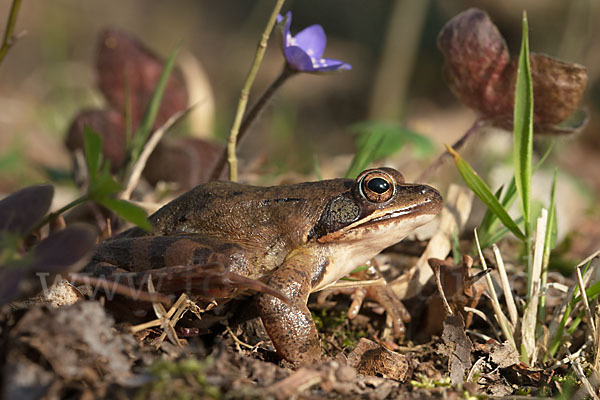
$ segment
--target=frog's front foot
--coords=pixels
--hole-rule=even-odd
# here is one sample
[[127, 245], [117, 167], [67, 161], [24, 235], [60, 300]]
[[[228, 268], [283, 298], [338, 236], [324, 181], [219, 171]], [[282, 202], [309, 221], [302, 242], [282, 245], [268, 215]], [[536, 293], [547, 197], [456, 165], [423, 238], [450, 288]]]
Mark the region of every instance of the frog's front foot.
[[282, 292], [291, 300], [290, 305], [285, 304], [282, 300], [267, 294], [260, 294], [258, 304], [259, 312], [265, 328], [277, 351], [281, 356], [292, 363], [297, 367], [321, 361], [321, 349], [317, 331], [311, 315], [306, 304], [311, 286], [309, 274], [305, 271], [285, 268], [277, 271], [269, 281], [269, 286]]
[[403, 337], [406, 331], [405, 324], [411, 321], [411, 316], [402, 302], [395, 294], [389, 285], [375, 285], [353, 288], [347, 288], [327, 290], [322, 292], [318, 298], [318, 303], [323, 303], [328, 296], [336, 293], [340, 293], [352, 296], [352, 303], [349, 308], [347, 314], [349, 319], [354, 319], [358, 314], [365, 298], [370, 298], [383, 307], [386, 313], [390, 318], [392, 323], [394, 336], [397, 338]]

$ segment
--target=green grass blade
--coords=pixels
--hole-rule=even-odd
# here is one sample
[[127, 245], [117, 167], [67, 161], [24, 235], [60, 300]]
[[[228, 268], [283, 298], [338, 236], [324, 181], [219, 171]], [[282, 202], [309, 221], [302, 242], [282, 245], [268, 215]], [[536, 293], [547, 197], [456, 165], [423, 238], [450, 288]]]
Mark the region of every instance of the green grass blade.
[[554, 146], [555, 142], [551, 142], [550, 144], [542, 156], [538, 161], [533, 169], [534, 174], [542, 165], [548, 157], [552, 151]]
[[178, 51], [178, 46], [172, 50], [172, 51], [165, 65], [151, 99], [145, 111], [144, 116], [138, 128], [132, 141], [131, 158], [131, 164], [135, 163], [141, 152], [151, 132], [157, 114], [160, 107], [163, 95], [171, 73], [174, 67], [176, 58]]
[[[562, 341], [563, 333], [569, 316], [575, 304], [581, 300], [581, 295], [578, 295], [579, 291], [579, 286], [577, 285], [574, 290], [570, 301], [566, 305], [565, 311], [554, 336], [548, 349], [548, 353], [552, 356], [554, 356], [558, 350]], [[585, 290], [588, 298], [596, 296], [600, 291], [600, 281]], [[584, 274], [591, 265], [592, 260], [589, 260], [584, 270]]]
[[141, 208], [136, 205], [125, 200], [117, 199], [109, 197], [105, 197], [96, 201], [114, 212], [126, 220], [135, 224], [145, 230], [150, 230], [151, 226], [147, 218], [146, 212]]
[[460, 174], [467, 185], [475, 194], [499, 219], [511, 232], [521, 240], [525, 240], [525, 236], [523, 233], [485, 183], [462, 157], [450, 146], [446, 146], [448, 151], [453, 157]]
[[533, 135], [533, 92], [530, 67], [529, 52], [527, 15], [524, 11], [522, 22], [522, 38], [515, 91], [514, 127], [513, 138], [514, 144], [513, 153], [516, 185], [519, 196], [521, 200], [521, 209], [523, 214], [525, 226], [525, 234], [528, 238], [531, 231], [531, 187], [532, 165]]
[[[503, 226], [493, 231], [486, 240], [486, 242], [481, 242], [480, 246], [481, 246], [482, 249], [492, 246], [492, 244], [496, 243], [502, 239], [509, 231], [509, 229], [504, 226]], [[521, 223], [522, 223], [523, 219], [524, 218], [520, 217], [514, 221], [517, 225]]]
[[[495, 214], [488, 208], [486, 211], [478, 229], [479, 237], [482, 242], [486, 242], [485, 238], [489, 236], [494, 229], [498, 220]], [[505, 186], [501, 185], [493, 195], [498, 199], [500, 199], [504, 187]]]
[[317, 155], [314, 155], [313, 158], [313, 169], [315, 173], [317, 180], [321, 181], [322, 179], [323, 181], [322, 174]]
[[356, 152], [350, 165], [345, 175], [346, 178], [354, 179], [374, 160], [379, 150], [384, 141], [384, 137], [374, 134], [370, 134]]
[[84, 150], [89, 177], [90, 185], [95, 180], [99, 172], [102, 159], [102, 139], [101, 135], [93, 130], [88, 125], [84, 125]]
[[556, 239], [557, 226], [556, 217], [556, 195], [557, 173], [556, 168], [554, 172], [552, 187], [551, 192], [551, 201], [549, 211], [544, 248], [544, 252], [543, 265], [547, 266], [548, 264], [550, 252], [554, 246]]
[[457, 229], [452, 230], [452, 244], [453, 262], [455, 265], [459, 265], [462, 257], [460, 250], [460, 242]]
[[357, 151], [347, 172], [346, 177], [351, 178], [355, 177], [374, 161], [386, 158], [392, 155], [398, 151], [406, 144], [410, 144], [414, 155], [417, 157], [421, 157], [431, 154], [434, 148], [433, 143], [425, 136], [416, 132], [406, 128], [399, 124], [379, 121], [366, 121], [354, 124], [350, 128], [352, 133], [357, 135], [356, 144]]
[[[553, 178], [553, 182], [551, 192], [551, 199], [545, 237], [544, 240], [544, 247], [541, 278], [541, 286], [544, 287], [547, 282], [549, 258], [550, 258], [550, 253], [554, 246], [556, 239], [556, 203], [555, 205], [556, 192], [557, 170], [555, 169]], [[543, 322], [546, 320], [546, 296], [544, 294], [540, 296], [539, 303], [539, 320]]]

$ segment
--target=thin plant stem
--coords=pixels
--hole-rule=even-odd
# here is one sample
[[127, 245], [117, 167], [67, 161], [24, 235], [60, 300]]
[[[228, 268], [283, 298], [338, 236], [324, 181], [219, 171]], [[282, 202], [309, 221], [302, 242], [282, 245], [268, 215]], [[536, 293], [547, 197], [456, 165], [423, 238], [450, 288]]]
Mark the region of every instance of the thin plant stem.
[[132, 167], [127, 180], [126, 189], [121, 193], [120, 198], [124, 200], [129, 200], [133, 191], [138, 184], [143, 171], [150, 156], [166, 132], [177, 122], [191, 110], [195, 106], [191, 106], [185, 110], [176, 112], [159, 128], [155, 131], [143, 147], [142, 151]]
[[[238, 147], [247, 133], [262, 111], [278, 89], [292, 76], [298, 72], [289, 68], [286, 64], [277, 79], [267, 88], [263, 94], [250, 110], [241, 122], [237, 136], [236, 144], [236, 148]], [[227, 147], [222, 153], [210, 176], [210, 180], [217, 180], [221, 175], [227, 161], [228, 161], [229, 152]]]
[[47, 214], [46, 217], [41, 220], [32, 230], [32, 232], [35, 232], [46, 224], [52, 221], [65, 212], [70, 209], [88, 200], [88, 195], [84, 195], [77, 198], [71, 202], [54, 212]]
[[19, 9], [20, 8], [21, 0], [13, 0], [5, 30], [5, 31], [1, 47], [0, 48], [0, 63], [2, 62], [9, 49], [15, 43], [15, 39], [13, 35], [14, 29], [16, 24], [16, 20]]
[[[516, 343], [508, 320], [501, 309], [499, 301], [494, 286], [492, 277], [490, 273], [487, 273], [485, 277], [487, 285], [488, 293], [490, 294], [491, 304], [495, 314], [496, 319], [504, 336], [516, 352], [517, 350]], [[478, 254], [480, 259], [481, 265], [484, 271], [488, 269], [485, 259], [482, 253], [476, 227], [474, 233], [475, 240]]]
[[[479, 131], [482, 127], [486, 125], [487, 121], [482, 118], [477, 118], [469, 129], [464, 133], [462, 137], [457, 140], [451, 147], [457, 152], [466, 142], [472, 135]], [[422, 182], [428, 179], [431, 175], [436, 170], [441, 166], [450, 155], [447, 149], [433, 162], [429, 166], [417, 179], [416, 182]]]
[[275, 24], [278, 13], [279, 14], [285, 0], [277, 0], [263, 33], [256, 52], [255, 57], [241, 92], [237, 108], [227, 144], [227, 159], [229, 166], [229, 177], [231, 181], [237, 181], [238, 177], [238, 161], [236, 155], [236, 147], [237, 139], [243, 116], [245, 112], [251, 87], [254, 81], [267, 47], [268, 40]]

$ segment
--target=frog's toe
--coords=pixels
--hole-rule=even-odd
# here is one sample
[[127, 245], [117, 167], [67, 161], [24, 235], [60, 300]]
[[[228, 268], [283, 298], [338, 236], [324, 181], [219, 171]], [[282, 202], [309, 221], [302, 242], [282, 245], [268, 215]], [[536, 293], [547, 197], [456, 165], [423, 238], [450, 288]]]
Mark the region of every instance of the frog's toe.
[[406, 330], [404, 324], [411, 321], [411, 317], [405, 306], [388, 285], [383, 286], [369, 286], [364, 288], [368, 297], [374, 300], [382, 306], [392, 321], [395, 337], [403, 337]]

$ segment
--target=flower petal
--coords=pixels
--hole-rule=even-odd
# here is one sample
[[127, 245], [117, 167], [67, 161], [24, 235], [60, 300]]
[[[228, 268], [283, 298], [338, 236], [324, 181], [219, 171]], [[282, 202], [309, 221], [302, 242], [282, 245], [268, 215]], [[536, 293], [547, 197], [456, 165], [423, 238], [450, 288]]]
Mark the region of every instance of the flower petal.
[[314, 70], [313, 62], [312, 62], [311, 58], [304, 50], [297, 46], [290, 46], [284, 48], [284, 54], [288, 64], [292, 69], [299, 71], [310, 71]]
[[320, 58], [314, 65], [314, 71], [317, 72], [335, 71], [340, 70], [351, 70], [353, 66], [340, 60], [325, 58]]
[[280, 30], [283, 40], [283, 47], [291, 46], [291, 38], [290, 29], [292, 17], [291, 11], [288, 11], [284, 17], [280, 14], [277, 15], [276, 20], [278, 26], [276, 27]]
[[322, 56], [325, 49], [327, 40], [325, 32], [321, 25], [313, 25], [306, 28], [294, 36], [295, 41], [295, 45], [301, 48], [310, 56], [318, 60]]

